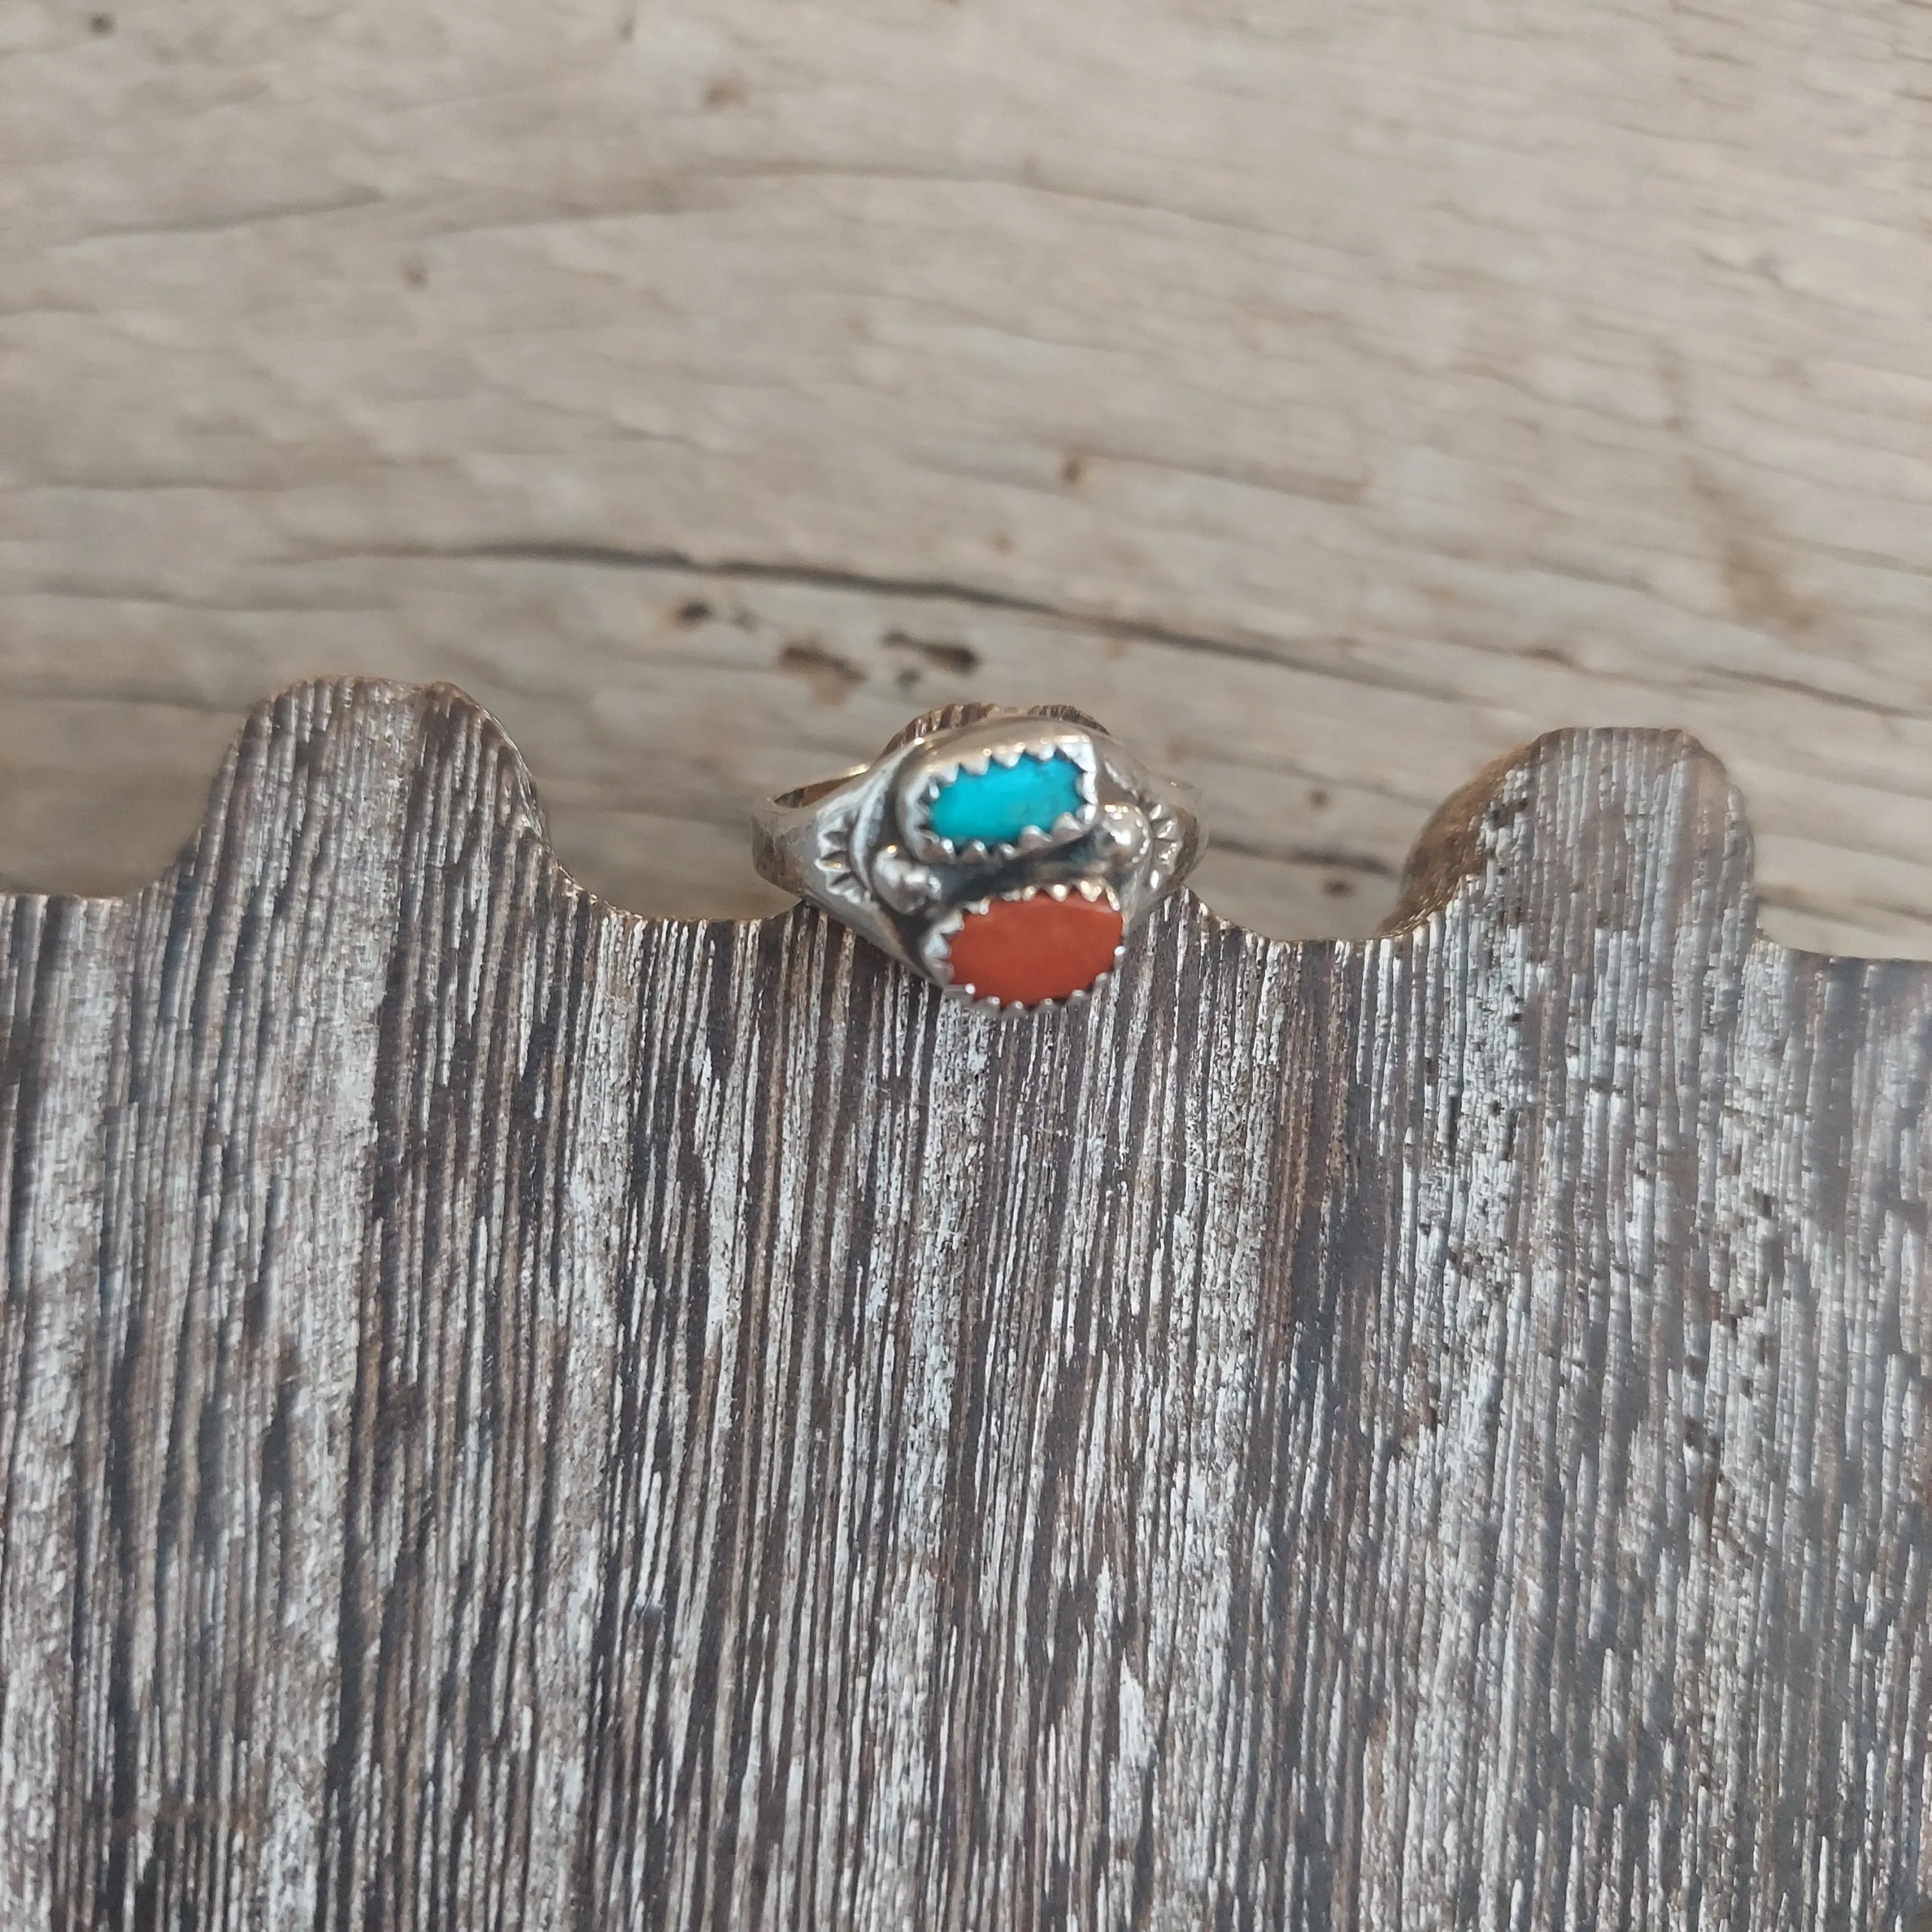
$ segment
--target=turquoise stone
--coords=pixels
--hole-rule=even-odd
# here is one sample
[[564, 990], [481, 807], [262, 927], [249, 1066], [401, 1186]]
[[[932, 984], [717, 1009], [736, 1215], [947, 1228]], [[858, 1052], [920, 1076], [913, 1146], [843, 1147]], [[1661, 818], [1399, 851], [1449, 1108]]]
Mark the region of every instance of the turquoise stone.
[[976, 840], [989, 846], [1015, 842], [1029, 827], [1047, 830], [1064, 814], [1081, 811], [1080, 769], [1066, 755], [1057, 752], [1044, 760], [1024, 756], [1010, 768], [992, 763], [982, 775], [963, 770], [932, 800], [928, 814], [928, 826], [934, 836], [960, 846]]

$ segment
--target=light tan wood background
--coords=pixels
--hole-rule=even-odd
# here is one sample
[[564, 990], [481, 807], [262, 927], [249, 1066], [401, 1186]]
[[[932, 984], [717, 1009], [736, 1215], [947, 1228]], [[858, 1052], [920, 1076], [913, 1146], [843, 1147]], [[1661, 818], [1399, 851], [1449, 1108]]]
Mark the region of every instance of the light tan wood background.
[[499, 714], [536, 770], [562, 855], [588, 884], [643, 910], [742, 912], [772, 904], [744, 856], [747, 799], [867, 754], [914, 710], [956, 697], [1076, 701], [1205, 790], [1220, 843], [1201, 881], [1217, 908], [1280, 934], [1366, 932], [1390, 906], [1402, 852], [1434, 804], [1492, 754], [1558, 723], [1682, 724], [1730, 762], [1755, 819], [1771, 929], [1799, 944], [1932, 955], [1932, 8], [1914, 0], [102, 0], [0, 10], [0, 872], [16, 884], [118, 890], [152, 874], [196, 819], [208, 775], [246, 706], [293, 677], [350, 670], [458, 681]]

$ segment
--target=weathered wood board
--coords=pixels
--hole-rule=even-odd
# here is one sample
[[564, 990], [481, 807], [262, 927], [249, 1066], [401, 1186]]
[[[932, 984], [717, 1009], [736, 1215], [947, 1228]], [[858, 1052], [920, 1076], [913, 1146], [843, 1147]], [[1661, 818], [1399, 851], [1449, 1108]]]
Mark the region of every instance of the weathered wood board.
[[1282, 944], [1172, 902], [1113, 988], [1084, 1013], [1004, 1020], [950, 1006], [808, 911], [741, 926], [644, 920], [582, 892], [554, 862], [521, 765], [491, 722], [455, 692], [337, 682], [294, 690], [252, 722], [182, 863], [130, 901], [1, 900], [0, 1921], [10, 1927], [1262, 1927], [1789, 1932], [1906, 1926], [1931, 1876], [1932, 1294], [1925, 1260], [1932, 968], [1796, 954], [1756, 934], [1750, 835], [1720, 768], [1682, 736], [1604, 730], [1548, 738], [1447, 806], [1417, 858], [1402, 922], [1370, 942]]
[[551, 806], [559, 852], [607, 896], [640, 911], [722, 916], [776, 909], [745, 862], [742, 798], [866, 757], [909, 712], [956, 698], [1077, 703], [1202, 788], [1223, 838], [1198, 883], [1217, 910], [1286, 936], [1367, 935], [1394, 906], [1403, 854], [1436, 802], [1492, 757], [1553, 725], [1684, 726], [1726, 760], [1752, 806], [1774, 935], [1839, 951], [1932, 951], [1932, 9], [1892, 0], [13, 0], [0, 14], [0, 838], [14, 885], [118, 892], [152, 878], [190, 831], [220, 748], [261, 696], [319, 669], [460, 682], [512, 724]]

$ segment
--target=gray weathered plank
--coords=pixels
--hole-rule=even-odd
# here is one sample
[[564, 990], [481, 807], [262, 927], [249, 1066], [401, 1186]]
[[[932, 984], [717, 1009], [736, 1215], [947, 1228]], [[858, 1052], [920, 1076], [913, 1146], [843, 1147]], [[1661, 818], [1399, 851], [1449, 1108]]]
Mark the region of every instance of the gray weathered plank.
[[0, 1918], [9, 1925], [1116, 1927], [1865, 1928], [1906, 1924], [1928, 1872], [1932, 1312], [1924, 1259], [1932, 972], [1791, 952], [1756, 935], [1749, 833], [1720, 770], [1684, 737], [1604, 730], [1546, 739], [1445, 807], [1413, 867], [1402, 922], [1370, 942], [1282, 944], [1172, 904], [1112, 991], [1083, 1014], [1000, 1021], [949, 1006], [808, 911], [744, 926], [644, 920], [581, 892], [554, 864], [514, 752], [458, 694], [344, 682], [292, 691], [252, 722], [181, 865], [130, 901], [0, 900], [6, 1292], [0, 1334]]
[[738, 836], [744, 794], [869, 754], [908, 711], [956, 698], [1075, 702], [1202, 787], [1225, 836], [1198, 883], [1216, 910], [1286, 936], [1366, 935], [1391, 908], [1402, 855], [1439, 797], [1492, 755], [1555, 725], [1687, 725], [1728, 762], [1753, 806], [1769, 929], [1794, 944], [1932, 955], [1932, 12], [1883, 0], [14, 0], [0, 12], [0, 836], [13, 885], [119, 892], [152, 877], [192, 829], [208, 772], [252, 704], [317, 668], [460, 682], [510, 720], [552, 807], [558, 850], [606, 896], [653, 914], [770, 911]]

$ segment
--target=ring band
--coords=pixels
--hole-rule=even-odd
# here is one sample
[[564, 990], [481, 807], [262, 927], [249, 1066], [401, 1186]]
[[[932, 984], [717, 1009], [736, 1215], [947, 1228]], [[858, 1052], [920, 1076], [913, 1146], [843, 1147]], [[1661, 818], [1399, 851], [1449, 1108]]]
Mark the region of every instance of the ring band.
[[957, 706], [914, 721], [870, 766], [779, 795], [758, 808], [754, 826], [754, 862], [764, 878], [814, 903], [938, 986], [991, 1006], [1024, 1008], [1084, 998], [1120, 958], [1127, 934], [1191, 872], [1205, 843], [1192, 788], [1149, 770], [1085, 716], [1062, 707], [1015, 710]]

